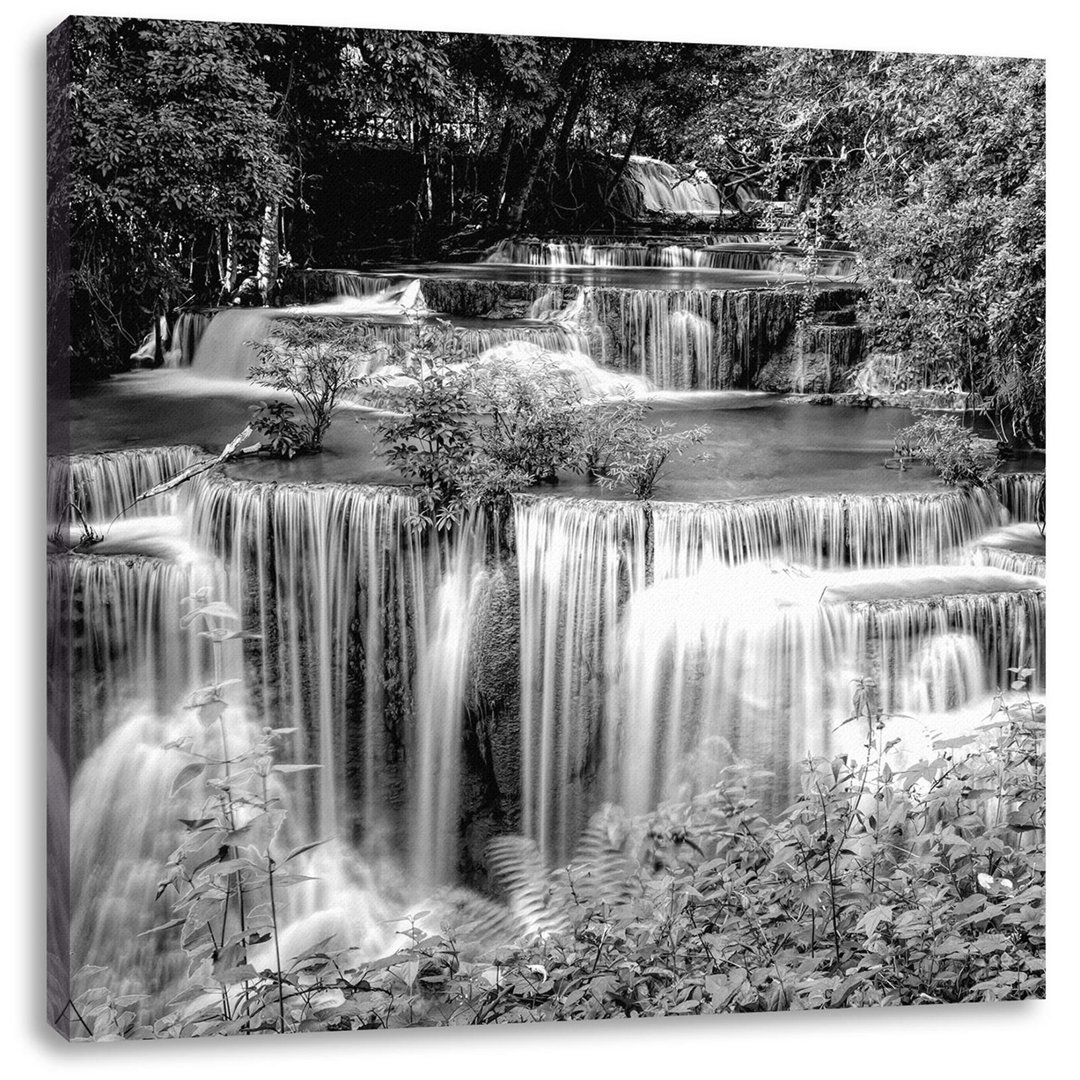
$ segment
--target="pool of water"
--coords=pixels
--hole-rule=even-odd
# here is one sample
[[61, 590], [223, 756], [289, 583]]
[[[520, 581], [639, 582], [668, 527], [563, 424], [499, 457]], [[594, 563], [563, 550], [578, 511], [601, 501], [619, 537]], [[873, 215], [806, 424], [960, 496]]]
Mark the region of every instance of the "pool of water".
[[[696, 290], [700, 289], [735, 290], [770, 288], [784, 282], [796, 288], [805, 283], [805, 276], [768, 270], [739, 270], [696, 267], [627, 267], [561, 266], [485, 263], [466, 264], [432, 264], [392, 266], [369, 270], [366, 274], [385, 276], [392, 279], [437, 278], [445, 279], [578, 285], [582, 286], [655, 290]], [[851, 287], [834, 278], [823, 276], [814, 280], [818, 288]]]
[[[657, 393], [652, 396], [648, 422], [668, 421], [678, 431], [705, 424], [709, 429], [704, 442], [669, 460], [655, 496], [671, 500], [705, 500], [791, 494], [902, 492], [937, 490], [940, 485], [925, 466], [901, 471], [887, 467], [895, 430], [913, 421], [911, 411], [900, 409], [860, 409], [784, 403], [778, 395], [739, 391]], [[248, 423], [251, 408], [269, 395], [245, 383], [205, 379], [182, 370], [135, 371], [73, 393], [65, 424], [50, 424], [51, 452], [84, 452], [132, 447], [195, 444], [217, 453]], [[285, 462], [259, 458], [230, 466], [236, 474], [263, 480], [401, 482], [400, 477], [375, 454], [374, 417], [368, 410], [347, 409], [336, 417], [322, 454]], [[550, 492], [609, 498], [620, 496], [568, 474]], [[1042, 468], [1042, 455], [1030, 455], [1011, 464], [1016, 469]]]

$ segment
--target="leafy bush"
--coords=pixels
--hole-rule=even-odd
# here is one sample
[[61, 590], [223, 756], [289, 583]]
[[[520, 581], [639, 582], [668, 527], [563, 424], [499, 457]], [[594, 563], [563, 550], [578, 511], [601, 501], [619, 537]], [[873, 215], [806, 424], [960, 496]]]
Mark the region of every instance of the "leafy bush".
[[629, 398], [618, 400], [586, 403], [581, 409], [577, 444], [576, 467], [591, 479], [596, 480], [609, 476], [620, 458], [625, 458], [630, 448], [639, 441], [646, 407], [645, 402]]
[[580, 395], [569, 377], [549, 361], [539, 358], [526, 363], [517, 362], [509, 365], [489, 364], [475, 373], [474, 384], [478, 404], [487, 414], [488, 422], [478, 425], [479, 446], [491, 465], [526, 478], [529, 485], [554, 480], [558, 470], [572, 468], [577, 461], [583, 416]]
[[476, 428], [469, 382], [462, 372], [435, 360], [422, 364], [414, 358], [404, 357], [402, 363], [403, 373], [392, 388], [387, 388], [380, 394], [380, 403], [395, 411], [378, 424], [379, 452], [416, 490], [419, 506], [416, 524], [445, 530], [460, 520], [468, 505], [477, 447]]
[[432, 1022], [457, 1024], [1006, 1000], [1044, 995], [1045, 714], [1030, 702], [998, 707], [978, 737], [939, 741], [935, 758], [898, 773], [885, 762], [887, 722], [866, 695], [856, 719], [867, 726], [866, 757], [858, 764], [841, 759], [806, 761], [801, 794], [779, 823], [769, 824], [750, 795], [761, 774], [741, 763], [728, 767], [720, 785], [683, 807], [666, 807], [643, 834], [644, 859], [623, 889], [588, 890], [592, 868], [572, 866], [540, 884], [565, 876], [569, 926], [470, 964], [459, 961], [463, 943], [450, 933], [417, 942], [399, 954], [401, 964], [441, 965], [442, 977], [401, 987], [405, 1000], [367, 998], [367, 1026], [397, 1026], [407, 1007]]
[[998, 465], [997, 447], [989, 440], [978, 437], [969, 429], [962, 426], [955, 416], [946, 415], [920, 418], [916, 423], [897, 431], [894, 440], [894, 454], [902, 464], [912, 460], [921, 460], [930, 464], [945, 483], [955, 485], [985, 486], [996, 473]]
[[651, 499], [662, 468], [673, 453], [681, 455], [689, 446], [703, 441], [708, 430], [705, 425], [684, 431], [674, 431], [671, 422], [662, 421], [655, 425], [623, 431], [618, 450], [607, 463], [605, 474], [599, 478], [600, 484], [613, 488], [619, 486], [627, 487], [636, 499], [644, 501]]
[[[510, 905], [450, 897], [433, 932], [434, 912], [402, 918], [402, 949], [368, 961], [323, 940], [296, 957], [257, 970], [245, 954], [247, 946], [276, 939], [273, 890], [294, 878], [287, 865], [306, 849], [275, 856], [271, 846], [280, 823], [265, 781], [276, 769], [270, 731], [246, 753], [222, 756], [233, 772], [224, 778], [195, 757], [177, 776], [178, 788], [206, 776], [211, 796], [171, 860], [162, 888], [178, 892], [178, 918], [156, 932], [180, 924], [194, 979], [161, 1016], [135, 1016], [144, 1003], [95, 987], [73, 1002], [74, 1014], [94, 1037], [153, 1037], [531, 1021], [985, 1001], [1040, 997], [1045, 992], [1045, 710], [1029, 699], [997, 704], [987, 722], [971, 735], [938, 741], [931, 759], [895, 772], [886, 758], [895, 745], [869, 679], [857, 685], [851, 722], [866, 733], [860, 761], [809, 759], [804, 765], [800, 795], [775, 823], [759, 812], [753, 793], [770, 774], [737, 760], [725, 767], [712, 790], [636, 822], [603, 812], [574, 864], [548, 876], [526, 840], [506, 836], [493, 843], [489, 858], [510, 890]], [[222, 723], [220, 686], [198, 703], [210, 725]], [[249, 800], [255, 816], [240, 828], [230, 816], [238, 800]], [[1029, 671], [1019, 670], [1012, 689], [1022, 691]]]
[[[377, 349], [369, 332], [363, 325], [339, 319], [300, 316], [275, 320], [268, 342], [252, 342], [259, 362], [248, 375], [252, 381], [267, 388], [288, 393], [292, 397], [296, 413], [263, 411], [260, 429], [271, 435], [275, 445], [290, 457], [299, 449], [311, 453], [320, 453], [325, 435], [342, 400], [368, 381], [364, 369]], [[286, 428], [286, 419], [293, 427]]]

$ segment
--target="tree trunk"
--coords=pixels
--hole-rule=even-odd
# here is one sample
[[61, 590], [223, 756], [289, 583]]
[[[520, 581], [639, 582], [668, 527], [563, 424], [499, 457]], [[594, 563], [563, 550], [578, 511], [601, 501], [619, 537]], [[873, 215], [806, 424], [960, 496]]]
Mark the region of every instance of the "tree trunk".
[[264, 302], [269, 303], [272, 293], [276, 289], [280, 259], [279, 232], [280, 201], [275, 198], [264, 209], [262, 228], [258, 258], [257, 283]]
[[544, 157], [544, 151], [557, 115], [557, 110], [562, 101], [561, 94], [555, 105], [549, 108], [547, 116], [543, 125], [530, 141], [525, 160], [525, 171], [516, 193], [507, 208], [506, 221], [514, 227], [520, 225], [527, 203]]
[[634, 125], [624, 153], [616, 170], [609, 182], [606, 189], [604, 199], [605, 204], [610, 202], [611, 197], [623, 175], [630, 159], [635, 145], [639, 137], [649, 96], [648, 91], [644, 91], [641, 97]]
[[[507, 208], [506, 221], [515, 226], [519, 225], [545, 154], [548, 141], [557, 119], [571, 96], [571, 88], [586, 81], [588, 73], [586, 66], [594, 44], [588, 40], [576, 40], [572, 46], [559, 71], [556, 96], [546, 110], [543, 123], [530, 141], [526, 155], [522, 180], [515, 195]], [[569, 118], [572, 128], [573, 118]]]
[[490, 192], [488, 211], [489, 220], [494, 221], [501, 216], [503, 204], [505, 200], [510, 163], [514, 142], [513, 136], [514, 132], [512, 121], [508, 118], [504, 124], [500, 138], [495, 175], [495, 180]]

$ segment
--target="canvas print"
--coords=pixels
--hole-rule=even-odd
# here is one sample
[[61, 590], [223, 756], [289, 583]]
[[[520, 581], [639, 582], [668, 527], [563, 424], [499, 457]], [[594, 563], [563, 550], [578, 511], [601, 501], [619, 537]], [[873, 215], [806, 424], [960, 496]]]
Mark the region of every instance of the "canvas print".
[[1001, 1001], [1044, 996], [1045, 678], [1045, 71], [1040, 59], [72, 16], [48, 38], [48, 735], [49, 1021], [69, 1039], [153, 1039]]

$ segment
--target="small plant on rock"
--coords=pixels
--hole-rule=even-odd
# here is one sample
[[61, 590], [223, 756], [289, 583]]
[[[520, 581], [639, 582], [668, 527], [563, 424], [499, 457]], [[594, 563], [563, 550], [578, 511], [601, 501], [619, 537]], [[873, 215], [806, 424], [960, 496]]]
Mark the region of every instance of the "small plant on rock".
[[598, 478], [601, 484], [609, 488], [622, 487], [628, 488], [636, 499], [646, 501], [652, 498], [662, 469], [672, 454], [682, 455], [689, 446], [700, 443], [705, 439], [708, 430], [705, 425], [682, 431], [675, 431], [671, 422], [662, 421], [654, 425], [639, 427], [632, 437], [626, 439], [618, 456], [608, 464], [606, 474]]
[[962, 426], [954, 415], [920, 417], [917, 422], [896, 432], [894, 440], [894, 453], [901, 466], [910, 461], [923, 461], [929, 464], [947, 485], [984, 487], [996, 473], [998, 466], [998, 453], [994, 442], [977, 436], [971, 429]]
[[[366, 368], [376, 350], [369, 331], [363, 325], [330, 318], [296, 317], [275, 320], [269, 341], [253, 343], [259, 362], [249, 373], [249, 378], [260, 386], [289, 394], [293, 400], [292, 412], [270, 411], [271, 406], [264, 406], [260, 429], [273, 437], [272, 444], [285, 451], [319, 453], [334, 415], [343, 401], [367, 382]], [[285, 431], [286, 419], [293, 427]]]

